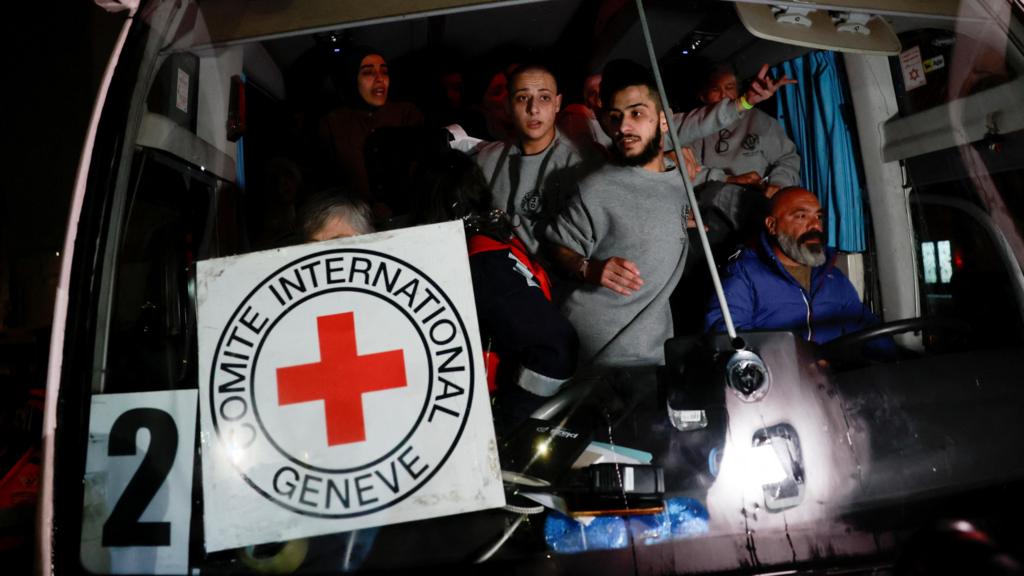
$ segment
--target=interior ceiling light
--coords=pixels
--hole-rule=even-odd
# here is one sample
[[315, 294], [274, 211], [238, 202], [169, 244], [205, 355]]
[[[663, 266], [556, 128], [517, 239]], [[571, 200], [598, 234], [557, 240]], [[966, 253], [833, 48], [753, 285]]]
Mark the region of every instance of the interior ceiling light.
[[704, 48], [720, 35], [718, 33], [698, 30], [694, 30], [679, 42], [678, 46], [682, 55], [688, 55], [695, 54], [700, 50]]
[[838, 32], [855, 33], [866, 35], [870, 35], [871, 31], [868, 27], [868, 23], [873, 16], [871, 14], [847, 12], [830, 12], [832, 20]]
[[812, 24], [809, 14], [815, 10], [814, 8], [806, 7], [780, 6], [772, 6], [772, 12], [777, 22], [785, 24], [792, 24], [806, 27], [810, 27]]

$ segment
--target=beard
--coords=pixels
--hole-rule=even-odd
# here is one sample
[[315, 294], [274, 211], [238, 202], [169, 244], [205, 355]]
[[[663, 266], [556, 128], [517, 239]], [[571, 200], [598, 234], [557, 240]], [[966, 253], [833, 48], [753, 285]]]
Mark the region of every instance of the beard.
[[654, 136], [644, 147], [638, 155], [630, 157], [624, 154], [617, 144], [613, 146], [614, 156], [618, 163], [627, 166], [643, 166], [656, 158], [662, 147], [662, 132], [659, 124], [656, 129]]
[[[780, 231], [777, 236], [778, 243], [783, 253], [792, 260], [804, 265], [815, 267], [825, 264], [824, 234], [816, 231], [809, 231], [795, 238]], [[818, 244], [808, 244], [808, 240], [817, 239]]]

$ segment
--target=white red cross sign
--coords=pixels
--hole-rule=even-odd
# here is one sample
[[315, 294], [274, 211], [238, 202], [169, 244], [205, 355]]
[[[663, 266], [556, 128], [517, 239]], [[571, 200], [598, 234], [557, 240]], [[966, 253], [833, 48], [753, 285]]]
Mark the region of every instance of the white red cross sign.
[[463, 233], [461, 223], [449, 223], [200, 262], [197, 279], [205, 546], [210, 551], [474, 511], [504, 505]]

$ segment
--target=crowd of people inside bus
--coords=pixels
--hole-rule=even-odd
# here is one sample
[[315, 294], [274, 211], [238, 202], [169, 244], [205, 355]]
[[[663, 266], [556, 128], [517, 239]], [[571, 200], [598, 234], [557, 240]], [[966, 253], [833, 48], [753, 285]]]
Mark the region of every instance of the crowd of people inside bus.
[[[352, 47], [346, 56], [339, 87], [345, 102], [318, 120], [319, 149], [328, 166], [320, 174], [325, 190], [310, 197], [295, 216], [295, 235], [306, 241], [317, 241], [397, 227], [460, 219], [465, 223], [474, 290], [485, 348], [500, 360], [491, 371], [505, 415], [521, 419], [558, 391], [582, 365], [634, 366], [664, 364], [664, 342], [674, 335], [672, 300], [694, 248], [695, 222], [679, 169], [693, 182], [711, 240], [725, 253], [739, 253], [726, 267], [725, 289], [737, 329], [789, 329], [818, 344], [877, 322], [842, 272], [832, 265], [833, 251], [826, 249], [822, 211], [814, 193], [800, 186], [800, 159], [779, 123], [755, 107], [795, 81], [769, 76], [767, 64], [743, 88], [731, 67], [711, 68], [695, 85], [702, 106], [688, 111], [667, 111], [652, 72], [640, 63], [617, 59], [584, 80], [581, 103], [563, 106], [566, 97], [553, 69], [528, 57], [493, 69], [474, 114], [462, 106], [461, 76], [449, 70], [438, 80], [447, 90], [446, 105], [423, 115], [415, 105], [391, 101], [388, 62], [373, 49]], [[724, 332], [723, 314], [716, 298], [684, 304], [707, 309], [703, 329]]]

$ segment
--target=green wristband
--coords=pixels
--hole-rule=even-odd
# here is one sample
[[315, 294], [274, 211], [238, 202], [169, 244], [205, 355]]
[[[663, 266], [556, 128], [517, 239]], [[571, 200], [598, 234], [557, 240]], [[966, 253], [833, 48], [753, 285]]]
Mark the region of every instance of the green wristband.
[[754, 106], [748, 102], [744, 95], [741, 95], [740, 99], [740, 103], [741, 107], [745, 110], [749, 110], [753, 108], [754, 108]]

